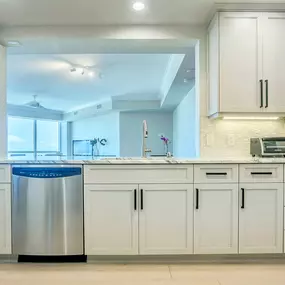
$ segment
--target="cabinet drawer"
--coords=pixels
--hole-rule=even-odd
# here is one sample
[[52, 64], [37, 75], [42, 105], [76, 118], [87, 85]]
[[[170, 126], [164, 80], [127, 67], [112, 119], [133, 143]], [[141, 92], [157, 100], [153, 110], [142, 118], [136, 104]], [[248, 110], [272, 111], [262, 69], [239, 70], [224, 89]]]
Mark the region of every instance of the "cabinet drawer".
[[245, 165], [240, 165], [239, 173], [240, 177], [239, 178], [240, 182], [244, 182], [248, 183], [255, 182], [266, 182], [270, 183], [275, 182], [283, 182], [283, 165], [281, 164], [243, 164]]
[[230, 164], [208, 164], [206, 165], [194, 165], [194, 183], [237, 183], [238, 181], [238, 165]]
[[171, 183], [193, 183], [193, 165], [164, 165], [166, 166], [158, 165], [93, 165], [84, 165], [84, 184], [99, 183], [103, 184], [106, 183]]
[[10, 183], [11, 181], [10, 165], [0, 165], [0, 183]]

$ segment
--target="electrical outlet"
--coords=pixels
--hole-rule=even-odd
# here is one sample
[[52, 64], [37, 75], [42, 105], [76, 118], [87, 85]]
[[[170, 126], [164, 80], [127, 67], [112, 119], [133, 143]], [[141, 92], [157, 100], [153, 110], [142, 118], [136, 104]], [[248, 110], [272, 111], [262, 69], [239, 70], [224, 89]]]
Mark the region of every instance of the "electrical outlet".
[[228, 146], [234, 146], [235, 144], [235, 135], [233, 134], [229, 134], [227, 138], [227, 142]]
[[205, 146], [207, 147], [211, 147], [209, 146], [213, 145], [213, 134], [212, 134], [209, 133], [205, 135]]

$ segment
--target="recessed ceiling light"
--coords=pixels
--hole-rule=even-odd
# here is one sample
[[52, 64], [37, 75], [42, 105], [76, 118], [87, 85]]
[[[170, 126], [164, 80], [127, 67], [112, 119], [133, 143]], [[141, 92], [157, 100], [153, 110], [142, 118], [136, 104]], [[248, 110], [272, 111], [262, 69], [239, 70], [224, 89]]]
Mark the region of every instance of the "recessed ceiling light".
[[21, 46], [21, 43], [19, 41], [11, 40], [7, 42], [7, 46], [13, 47], [12, 46], [14, 47]]
[[94, 77], [95, 76], [95, 72], [93, 71], [89, 71], [88, 74], [90, 77]]
[[136, 1], [138, 2], [134, 2], [133, 5], [133, 9], [136, 11], [141, 11], [145, 9], [145, 4], [142, 2]]

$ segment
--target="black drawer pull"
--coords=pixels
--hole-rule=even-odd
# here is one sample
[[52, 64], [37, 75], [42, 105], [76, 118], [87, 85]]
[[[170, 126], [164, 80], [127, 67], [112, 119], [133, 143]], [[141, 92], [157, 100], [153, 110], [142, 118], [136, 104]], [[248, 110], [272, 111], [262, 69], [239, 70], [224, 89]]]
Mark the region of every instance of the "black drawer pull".
[[244, 202], [245, 198], [245, 189], [243, 188], [241, 188], [242, 198], [241, 205], [241, 209], [244, 209], [245, 207], [245, 203], [244, 205], [245, 200]]
[[142, 211], [144, 207], [143, 194], [143, 189], [141, 189], [141, 202], [140, 200], [141, 204], [141, 209]]
[[195, 207], [197, 211], [199, 208], [199, 189], [196, 188], [196, 207]]
[[270, 172], [251, 172], [251, 175], [271, 175], [274, 173]]
[[213, 173], [215, 172], [208, 173], [207, 171], [206, 175], [209, 176], [225, 176], [228, 174], [225, 172], [221, 172]]
[[134, 193], [134, 209], [136, 212], [137, 208], [137, 191], [135, 188]]

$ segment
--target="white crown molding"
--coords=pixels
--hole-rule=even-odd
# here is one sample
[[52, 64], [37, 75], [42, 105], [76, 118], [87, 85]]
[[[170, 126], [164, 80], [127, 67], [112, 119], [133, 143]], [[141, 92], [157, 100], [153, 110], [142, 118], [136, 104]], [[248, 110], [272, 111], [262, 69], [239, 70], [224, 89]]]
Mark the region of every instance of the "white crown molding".
[[53, 120], [60, 121], [63, 119], [63, 112], [59, 111], [46, 109], [38, 108], [33, 108], [25, 106], [15, 105], [11, 104], [7, 104], [7, 113], [9, 116], [22, 117], [30, 118], [43, 119]]
[[207, 21], [208, 26], [210, 22], [214, 16], [217, 12], [221, 12], [240, 11], [246, 11], [267, 12], [285, 12], [285, 3], [218, 3], [213, 6], [213, 7], [208, 14]]

